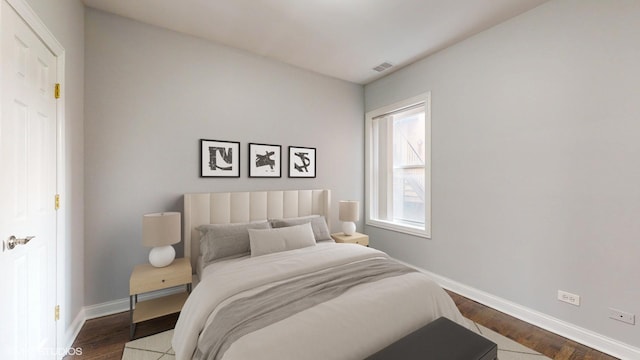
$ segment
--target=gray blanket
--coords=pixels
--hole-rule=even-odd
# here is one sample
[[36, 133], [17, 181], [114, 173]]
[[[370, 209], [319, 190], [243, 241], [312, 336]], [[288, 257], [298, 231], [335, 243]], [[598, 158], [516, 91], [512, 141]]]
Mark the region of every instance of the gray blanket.
[[389, 259], [375, 258], [368, 260], [340, 266], [287, 281], [250, 296], [233, 301], [219, 310], [211, 324], [203, 332], [199, 340], [194, 359], [221, 359], [224, 353], [234, 341], [247, 334], [265, 327], [311, 307], [339, 296], [354, 286], [408, 273], [415, 270]]

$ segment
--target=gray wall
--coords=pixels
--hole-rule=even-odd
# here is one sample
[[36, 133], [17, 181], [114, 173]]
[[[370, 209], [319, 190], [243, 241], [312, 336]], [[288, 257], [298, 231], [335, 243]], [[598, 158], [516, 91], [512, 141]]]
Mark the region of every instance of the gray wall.
[[[614, 307], [640, 315], [640, 287], [637, 280], [640, 273], [640, 103], [638, 99], [640, 79], [640, 2], [633, 0], [554, 0], [364, 87], [366, 112], [430, 90], [432, 95], [432, 148], [433, 238], [429, 240], [396, 234], [366, 226], [372, 245], [393, 256], [475, 288], [637, 347], [640, 343], [640, 327], [607, 319], [607, 308]], [[555, 300], [558, 288], [583, 296], [580, 308]]]
[[[182, 209], [182, 193], [197, 192], [327, 188], [332, 190], [333, 206], [332, 226], [337, 232], [337, 201], [341, 199], [363, 199], [363, 87], [312, 73], [188, 36], [135, 22], [124, 18], [89, 9], [86, 13], [86, 117], [85, 146], [86, 236], [85, 249], [86, 271], [86, 306], [128, 297], [128, 277], [135, 264], [147, 262], [148, 249], [141, 246], [141, 220], [144, 213]], [[317, 179], [288, 179], [285, 167], [281, 179], [249, 179], [247, 172], [247, 147], [249, 142], [280, 144], [285, 157], [288, 145], [317, 147]], [[240, 141], [242, 175], [239, 179], [199, 178], [199, 142], [200, 138]], [[183, 249], [181, 243], [177, 248], [180, 257]]]
[[[84, 167], [83, 151], [84, 111], [84, 5], [78, 0], [51, 1], [47, 0], [26, 0], [65, 50], [65, 77], [62, 81], [64, 96], [60, 101], [64, 101], [65, 113], [65, 172], [66, 182], [65, 197], [61, 200], [62, 208], [66, 214], [66, 236], [64, 240], [66, 249], [65, 259], [57, 259], [65, 264], [64, 275], [64, 292], [58, 295], [58, 300], [61, 307], [61, 318], [67, 331], [75, 331], [69, 327], [85, 304], [84, 299], [84, 193], [83, 189]], [[66, 338], [73, 337], [74, 333], [67, 333]]]

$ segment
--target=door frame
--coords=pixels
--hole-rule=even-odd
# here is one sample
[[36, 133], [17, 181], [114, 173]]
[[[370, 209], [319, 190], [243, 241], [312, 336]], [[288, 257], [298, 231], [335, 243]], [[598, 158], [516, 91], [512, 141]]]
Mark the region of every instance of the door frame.
[[[69, 345], [65, 336], [66, 328], [63, 316], [68, 309], [65, 293], [67, 277], [64, 275], [68, 242], [66, 236], [66, 221], [68, 210], [68, 199], [66, 195], [66, 148], [65, 126], [66, 122], [65, 113], [65, 88], [64, 83], [65, 77], [65, 50], [37, 14], [25, 0], [5, 0], [27, 24], [53, 54], [56, 58], [56, 75], [57, 81], [60, 85], [60, 96], [56, 101], [56, 194], [60, 196], [61, 206], [56, 212], [56, 235], [55, 246], [56, 266], [55, 303], [60, 306], [61, 317], [56, 323], [56, 349], [65, 349]], [[56, 351], [56, 358], [63, 357], [57, 354], [60, 351]], [[50, 199], [53, 207], [55, 199]], [[53, 316], [54, 309], [51, 310]]]

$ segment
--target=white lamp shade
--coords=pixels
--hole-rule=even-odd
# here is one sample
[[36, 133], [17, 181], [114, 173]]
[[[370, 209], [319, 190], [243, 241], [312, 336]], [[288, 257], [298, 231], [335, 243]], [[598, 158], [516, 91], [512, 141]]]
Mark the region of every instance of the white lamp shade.
[[147, 214], [143, 216], [143, 245], [149, 247], [154, 247], [165, 246], [178, 243], [181, 239], [181, 217], [179, 212], [166, 212], [160, 213]]
[[359, 201], [339, 201], [339, 221], [354, 222], [359, 220]]

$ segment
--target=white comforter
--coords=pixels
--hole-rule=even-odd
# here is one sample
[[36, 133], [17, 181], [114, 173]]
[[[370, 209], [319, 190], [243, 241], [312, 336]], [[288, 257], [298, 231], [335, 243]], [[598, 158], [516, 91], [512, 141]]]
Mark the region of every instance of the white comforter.
[[[363, 359], [442, 315], [469, 328], [467, 320], [462, 316], [449, 296], [425, 274], [414, 272], [405, 275], [393, 277], [354, 287], [342, 295], [296, 314], [286, 319], [244, 336], [231, 345], [224, 355], [225, 360], [236, 360], [256, 359], [268, 360], [297, 359]], [[190, 360], [196, 348], [199, 335], [212, 320], [218, 309], [234, 299], [250, 295], [283, 280], [344, 264], [374, 257], [387, 257], [385, 253], [359, 245], [326, 243], [311, 247], [250, 258], [217, 269], [206, 276], [193, 291], [185, 304], [177, 323], [172, 344], [178, 360]]]

